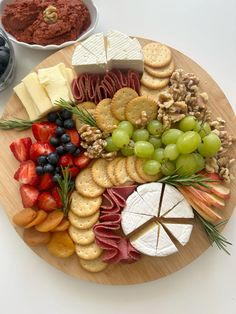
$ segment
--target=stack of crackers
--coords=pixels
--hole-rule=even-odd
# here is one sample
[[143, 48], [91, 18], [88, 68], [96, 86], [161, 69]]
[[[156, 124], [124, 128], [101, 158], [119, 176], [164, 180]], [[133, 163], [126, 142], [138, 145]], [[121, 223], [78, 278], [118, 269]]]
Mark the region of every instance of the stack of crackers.
[[140, 94], [146, 96], [152, 97], [157, 102], [159, 93], [167, 89], [170, 77], [175, 69], [175, 64], [173, 60], [171, 50], [166, 46], [162, 44], [155, 42], [147, 44], [143, 47], [144, 61], [144, 72], [141, 80], [141, 84]]

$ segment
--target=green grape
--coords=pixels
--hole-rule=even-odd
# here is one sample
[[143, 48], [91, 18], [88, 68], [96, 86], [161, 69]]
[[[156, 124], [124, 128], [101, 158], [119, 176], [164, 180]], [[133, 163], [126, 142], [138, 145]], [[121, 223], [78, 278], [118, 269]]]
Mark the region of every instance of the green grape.
[[125, 147], [121, 149], [121, 151], [122, 155], [126, 156], [130, 156], [134, 155], [134, 148], [128, 145], [128, 146]]
[[145, 129], [138, 129], [134, 131], [133, 134], [132, 138], [135, 142], [140, 141], [147, 141], [149, 138], [149, 132]]
[[185, 155], [180, 155], [177, 160], [176, 163], [177, 174], [183, 176], [189, 176], [197, 172], [198, 170], [198, 166], [197, 159], [195, 158], [193, 154], [183, 154]]
[[154, 160], [149, 160], [145, 162], [144, 167], [144, 172], [149, 175], [155, 175], [160, 172], [161, 165], [158, 161]]
[[199, 153], [204, 157], [211, 157], [215, 155], [217, 153], [221, 146], [221, 142], [220, 138], [214, 133], [212, 132], [206, 136], [202, 138], [203, 143], [200, 144], [198, 148]]
[[164, 154], [164, 149], [162, 148], [157, 148], [156, 150], [155, 148], [154, 154], [153, 152], [152, 159], [153, 159], [161, 163], [162, 163], [165, 157]]
[[179, 123], [179, 129], [184, 132], [194, 130], [195, 126], [196, 128], [196, 122], [197, 124], [196, 118], [193, 116], [187, 116], [183, 118]]
[[201, 141], [201, 137], [200, 136], [197, 132], [191, 131], [187, 131], [179, 137], [176, 144], [178, 149], [179, 153], [183, 154], [187, 154], [192, 152], [196, 150], [198, 147]]
[[124, 130], [129, 136], [130, 137], [132, 136], [134, 129], [133, 125], [128, 121], [122, 121], [118, 124], [118, 128]]
[[179, 154], [176, 144], [169, 144], [165, 147], [164, 152], [164, 157], [167, 159], [171, 160], [175, 160], [179, 155]]
[[121, 148], [127, 146], [130, 140], [129, 135], [123, 130], [118, 128], [114, 130], [112, 134], [112, 140], [115, 145], [119, 148]]
[[210, 123], [205, 122], [201, 124], [200, 127], [199, 131], [198, 132], [201, 137], [202, 138], [211, 133], [211, 128], [209, 124]]
[[169, 161], [165, 161], [161, 166], [161, 171], [164, 175], [168, 176], [174, 174], [176, 169], [175, 164], [173, 162]]
[[159, 138], [154, 136], [150, 136], [149, 141], [154, 147], [156, 150], [156, 148], [160, 148], [162, 145], [162, 143], [161, 138]]
[[138, 141], [135, 143], [134, 150], [135, 154], [137, 157], [144, 158], [150, 158], [153, 154], [154, 150], [154, 146], [150, 143], [146, 141]]
[[112, 140], [112, 136], [110, 136], [105, 139], [105, 140], [107, 143], [105, 147], [105, 149], [107, 152], [111, 152], [118, 151], [119, 149], [113, 142]]
[[170, 144], [174, 144], [178, 141], [176, 140], [184, 133], [180, 130], [176, 129], [170, 129], [166, 131], [162, 134], [162, 135], [161, 139], [163, 144], [166, 145]]
[[147, 128], [150, 134], [155, 135], [159, 135], [161, 134], [163, 130], [163, 126], [161, 122], [157, 120], [153, 120], [149, 122], [147, 126]]
[[205, 167], [205, 159], [198, 153], [192, 153], [192, 154], [194, 157], [197, 164], [197, 171], [195, 172], [198, 172], [204, 169]]

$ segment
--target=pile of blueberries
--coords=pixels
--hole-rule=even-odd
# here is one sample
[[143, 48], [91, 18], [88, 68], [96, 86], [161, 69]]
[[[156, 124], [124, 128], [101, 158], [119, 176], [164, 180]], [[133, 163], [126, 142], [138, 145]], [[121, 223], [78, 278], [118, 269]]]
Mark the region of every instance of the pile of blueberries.
[[7, 66], [9, 62], [10, 56], [10, 50], [6, 45], [6, 41], [2, 35], [0, 35], [0, 77], [5, 73]]

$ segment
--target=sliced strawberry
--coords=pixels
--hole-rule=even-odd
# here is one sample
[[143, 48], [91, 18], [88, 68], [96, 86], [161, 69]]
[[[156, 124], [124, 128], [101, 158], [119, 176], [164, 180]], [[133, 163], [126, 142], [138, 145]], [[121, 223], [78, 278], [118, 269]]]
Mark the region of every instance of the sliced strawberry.
[[73, 160], [73, 156], [70, 154], [66, 154], [62, 156], [61, 156], [58, 163], [59, 165], [60, 166], [65, 167], [69, 166], [73, 166], [74, 164]]
[[52, 195], [48, 192], [44, 192], [39, 195], [37, 205], [38, 203], [38, 208], [47, 211], [52, 211], [56, 209], [57, 208], [57, 204], [56, 201]]
[[91, 159], [83, 154], [79, 155], [81, 156], [75, 157], [74, 158], [74, 162], [75, 166], [80, 167], [78, 168], [83, 169], [87, 167], [91, 160]]
[[30, 159], [30, 148], [32, 144], [32, 141], [30, 137], [26, 137], [28, 138], [23, 138], [16, 140], [10, 144], [10, 148], [14, 156], [17, 160], [21, 162], [26, 161]]
[[75, 178], [79, 172], [81, 170], [77, 167], [70, 167], [69, 169], [69, 173], [70, 173], [72, 178]]
[[36, 168], [35, 163], [31, 160], [27, 160], [29, 161], [22, 162], [20, 165], [20, 166], [16, 172], [15, 171], [14, 177], [19, 183], [24, 184], [35, 185], [38, 183], [39, 179], [39, 178], [36, 172]]
[[55, 123], [47, 122], [39, 122], [37, 123], [33, 123], [32, 126], [32, 131], [34, 136], [37, 141], [46, 142], [48, 142], [51, 137], [55, 134], [56, 125]]
[[46, 156], [51, 153], [55, 151], [55, 148], [49, 144], [47, 143], [39, 142], [35, 142], [37, 143], [33, 143], [30, 149], [30, 158], [34, 161], [36, 161], [39, 156], [44, 155]]
[[39, 192], [35, 187], [28, 185], [22, 185], [20, 188], [20, 192], [22, 200], [23, 206], [26, 208], [30, 208], [36, 205], [38, 199], [39, 193]]
[[59, 188], [55, 186], [52, 190], [52, 192], [51, 192], [53, 197], [54, 197], [55, 200], [57, 205], [57, 208], [62, 208], [63, 206], [63, 205], [60, 194], [59, 193]]
[[66, 132], [66, 134], [70, 135], [70, 139], [72, 143], [76, 146], [79, 146], [80, 142], [80, 138], [77, 130], [75, 129], [67, 129]]
[[38, 187], [38, 188], [40, 191], [49, 189], [53, 187], [54, 186], [54, 182], [52, 180], [53, 175], [49, 173], [45, 173], [41, 176], [40, 181]]

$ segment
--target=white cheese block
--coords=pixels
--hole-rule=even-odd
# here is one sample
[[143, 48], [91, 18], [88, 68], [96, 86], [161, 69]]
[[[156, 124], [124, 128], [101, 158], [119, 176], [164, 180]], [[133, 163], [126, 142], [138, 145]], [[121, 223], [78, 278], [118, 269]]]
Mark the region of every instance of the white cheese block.
[[161, 224], [159, 226], [159, 231], [158, 242], [156, 250], [156, 256], [157, 256], [161, 257], [170, 255], [177, 252], [178, 250]]
[[122, 211], [121, 216], [121, 223], [122, 229], [125, 235], [127, 235], [129, 234], [144, 224], [152, 218], [151, 216], [143, 215], [134, 213], [126, 212]]
[[194, 225], [188, 224], [179, 224], [167, 223], [163, 223], [163, 224], [171, 233], [183, 246], [187, 244], [190, 238], [193, 226]]
[[169, 185], [165, 185], [165, 187], [162, 200], [161, 208], [160, 212], [160, 216], [162, 216], [164, 215], [170, 210], [174, 207], [180, 202], [185, 199], [184, 198], [183, 195], [175, 188]]
[[66, 68], [66, 71], [67, 81], [69, 85], [70, 91], [71, 100], [74, 101], [74, 98], [72, 90], [72, 83], [74, 79], [76, 76], [74, 72], [71, 68]]
[[146, 255], [152, 256], [156, 256], [156, 252], [158, 237], [158, 231], [159, 225], [153, 222], [153, 223], [148, 224], [150, 225], [133, 236], [130, 237], [130, 241], [134, 248], [135, 248], [140, 252]]
[[107, 62], [109, 70], [115, 68], [124, 69], [124, 70], [128, 69], [132, 69], [142, 73], [144, 68], [144, 65], [142, 49], [140, 44], [136, 38], [133, 39], [128, 36], [127, 35], [117, 31], [111, 30], [107, 36]]
[[[68, 68], [67, 69], [64, 63], [59, 63], [57, 66], [61, 72], [66, 82], [67, 87], [68, 89], [70, 101], [71, 100], [73, 101], [74, 99], [71, 87], [71, 83], [72, 83], [74, 76], [73, 78], [73, 73], [72, 69]], [[71, 78], [70, 76], [72, 76], [72, 80]]]
[[39, 111], [37, 107], [32, 98], [28, 92], [23, 82], [22, 82], [13, 88], [16, 94], [21, 101], [27, 112], [29, 116], [30, 120], [35, 120], [39, 118]]
[[150, 216], [152, 217], [156, 215], [156, 209], [149, 206], [137, 192], [135, 191], [130, 195], [126, 201], [126, 206], [123, 211], [124, 212], [128, 212], [145, 215]]
[[194, 213], [191, 206], [190, 206], [188, 202], [185, 199], [180, 202], [173, 208], [165, 214], [164, 213], [163, 217], [168, 218], [194, 218]]
[[38, 71], [38, 76], [40, 84], [44, 87], [51, 101], [54, 106], [56, 101], [60, 100], [60, 98], [64, 99], [66, 101], [70, 101], [70, 92], [67, 85], [67, 81], [63, 74], [62, 73], [59, 65], [53, 67], [40, 69]]
[[102, 33], [98, 33], [91, 36], [87, 39], [79, 43], [76, 47], [73, 54], [72, 59], [72, 66], [74, 66], [77, 73], [105, 73], [107, 64], [105, 46], [104, 41], [104, 37]]
[[43, 117], [45, 115], [49, 112], [53, 110], [53, 106], [46, 92], [43, 87], [40, 83], [37, 74], [33, 72], [29, 74], [22, 80], [27, 90], [34, 102], [38, 109], [39, 113], [39, 117]]
[[137, 192], [144, 201], [152, 210], [152, 212], [153, 216], [157, 216], [158, 214], [162, 188], [163, 185], [160, 183], [148, 183], [150, 184], [145, 184], [141, 185], [137, 188]]

